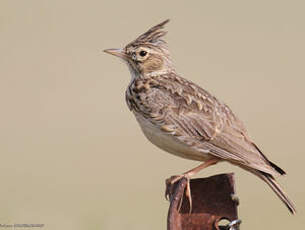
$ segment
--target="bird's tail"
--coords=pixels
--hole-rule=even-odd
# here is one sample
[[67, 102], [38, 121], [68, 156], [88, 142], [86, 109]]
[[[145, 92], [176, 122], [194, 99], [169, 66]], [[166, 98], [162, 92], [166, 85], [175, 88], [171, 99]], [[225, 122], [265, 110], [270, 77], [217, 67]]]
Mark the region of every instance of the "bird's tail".
[[282, 201], [287, 207], [292, 214], [296, 214], [296, 210], [294, 205], [292, 201], [291, 201], [283, 190], [280, 186], [276, 181], [272, 175], [259, 171], [255, 171], [254, 173], [269, 185], [271, 188]]

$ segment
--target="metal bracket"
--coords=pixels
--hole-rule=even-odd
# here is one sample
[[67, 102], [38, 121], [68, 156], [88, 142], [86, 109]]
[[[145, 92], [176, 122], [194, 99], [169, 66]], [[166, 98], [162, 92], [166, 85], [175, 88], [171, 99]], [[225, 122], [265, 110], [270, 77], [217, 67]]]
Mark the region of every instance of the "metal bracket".
[[[189, 213], [189, 204], [188, 200], [185, 196], [184, 191], [187, 183], [187, 179], [183, 178], [172, 185], [168, 184], [166, 188], [169, 195], [170, 205], [168, 213], [167, 226], [168, 230], [227, 230], [238, 230], [239, 228], [240, 220], [238, 220], [237, 211], [238, 199], [235, 194], [234, 179], [234, 173], [229, 174], [223, 174], [212, 176], [207, 178], [191, 179], [190, 183], [193, 207], [191, 213]], [[220, 220], [227, 220], [228, 224], [224, 226], [219, 226]]]

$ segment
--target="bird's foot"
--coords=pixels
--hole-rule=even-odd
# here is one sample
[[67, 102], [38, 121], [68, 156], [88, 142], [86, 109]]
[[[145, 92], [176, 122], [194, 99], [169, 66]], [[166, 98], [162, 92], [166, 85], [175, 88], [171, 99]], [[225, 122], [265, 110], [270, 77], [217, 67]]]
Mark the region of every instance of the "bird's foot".
[[[189, 175], [185, 173], [185, 174], [173, 176], [167, 179], [166, 180], [166, 186], [165, 197], [168, 201], [170, 197], [169, 196], [170, 192], [169, 189], [173, 187], [171, 186], [176, 183], [182, 179], [183, 178], [184, 178], [188, 181], [187, 182], [185, 189], [185, 195], [189, 202], [189, 208], [190, 206], [189, 213], [191, 213], [192, 209], [192, 200], [191, 196], [190, 181], [190, 177]], [[180, 211], [182, 204], [183, 200], [183, 196], [182, 196], [180, 201], [178, 211]]]

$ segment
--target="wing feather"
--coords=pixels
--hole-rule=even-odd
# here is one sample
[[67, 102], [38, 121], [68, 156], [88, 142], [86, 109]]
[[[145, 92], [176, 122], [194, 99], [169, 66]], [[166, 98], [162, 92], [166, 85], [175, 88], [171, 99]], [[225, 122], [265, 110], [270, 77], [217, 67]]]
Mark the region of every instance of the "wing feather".
[[[180, 141], [199, 151], [208, 152], [218, 158], [237, 164], [262, 171], [269, 174], [274, 175], [276, 172], [270, 165], [265, 156], [261, 154], [248, 136], [245, 128], [243, 124], [233, 113], [228, 106], [220, 102], [209, 93], [193, 83], [175, 75], [172, 76], [156, 77], [148, 90], [144, 92], [146, 98], [142, 102], [142, 107], [141, 112], [146, 111], [146, 116], [150, 117], [151, 121], [158, 126], [169, 125], [174, 128], [174, 131], [169, 133]], [[154, 112], [154, 116], [150, 116], [151, 110]]]

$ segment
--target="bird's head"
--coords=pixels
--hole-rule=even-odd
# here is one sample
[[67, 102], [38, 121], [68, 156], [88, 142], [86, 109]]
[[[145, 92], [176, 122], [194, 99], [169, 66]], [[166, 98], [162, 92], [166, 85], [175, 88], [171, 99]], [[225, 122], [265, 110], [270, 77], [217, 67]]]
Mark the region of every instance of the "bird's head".
[[119, 57], [127, 63], [129, 67], [133, 74], [137, 76], [145, 76], [168, 72], [172, 70], [172, 64], [166, 42], [162, 38], [167, 32], [163, 30], [164, 25], [170, 21], [167, 20], [153, 27], [133, 41], [127, 45], [122, 49], [107, 49], [103, 51], [105, 52]]

